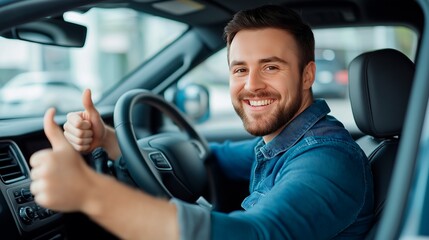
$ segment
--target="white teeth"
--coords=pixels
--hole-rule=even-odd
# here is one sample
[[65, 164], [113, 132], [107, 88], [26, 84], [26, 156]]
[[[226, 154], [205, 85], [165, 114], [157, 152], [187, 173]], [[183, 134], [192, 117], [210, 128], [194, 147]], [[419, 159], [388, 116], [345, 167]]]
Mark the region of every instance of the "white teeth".
[[252, 100], [249, 100], [250, 105], [253, 106], [263, 106], [271, 104], [274, 101], [272, 100], [260, 100], [256, 101]]

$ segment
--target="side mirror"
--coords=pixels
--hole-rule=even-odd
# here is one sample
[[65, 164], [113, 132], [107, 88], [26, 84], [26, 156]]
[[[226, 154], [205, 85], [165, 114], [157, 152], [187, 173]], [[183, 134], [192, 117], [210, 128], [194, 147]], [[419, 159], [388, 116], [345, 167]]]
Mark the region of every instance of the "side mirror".
[[174, 98], [174, 104], [184, 113], [195, 122], [203, 122], [209, 118], [210, 112], [210, 106], [209, 93], [208, 89], [204, 86], [199, 84], [192, 83], [187, 85], [184, 87], [177, 89]]
[[78, 24], [67, 22], [62, 19], [52, 18], [46, 18], [37, 21], [23, 24], [15, 27], [5, 32], [1, 35], [6, 38], [23, 40], [37, 43], [50, 45], [68, 47], [83, 47], [85, 43], [87, 32], [87, 28], [84, 26]]

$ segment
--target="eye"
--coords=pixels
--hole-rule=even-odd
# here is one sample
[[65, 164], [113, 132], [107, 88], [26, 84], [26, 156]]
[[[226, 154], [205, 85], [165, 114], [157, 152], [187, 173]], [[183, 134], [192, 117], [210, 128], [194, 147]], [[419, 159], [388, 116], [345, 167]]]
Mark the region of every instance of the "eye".
[[242, 68], [237, 68], [233, 69], [233, 74], [243, 74], [247, 72], [247, 69], [245, 68], [240, 67]]
[[270, 65], [271, 66], [266, 66], [265, 69], [265, 71], [274, 71], [280, 69], [276, 66]]

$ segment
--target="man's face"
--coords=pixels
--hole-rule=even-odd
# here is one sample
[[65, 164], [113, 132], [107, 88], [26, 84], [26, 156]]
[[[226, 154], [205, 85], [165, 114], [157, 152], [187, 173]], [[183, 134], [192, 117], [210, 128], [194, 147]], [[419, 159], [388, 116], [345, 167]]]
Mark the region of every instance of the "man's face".
[[313, 82], [315, 67], [313, 62], [307, 65], [302, 74], [299, 68], [299, 48], [291, 34], [283, 30], [271, 28], [253, 30], [243, 30], [238, 32], [231, 43], [229, 51], [230, 79], [230, 93], [234, 108], [243, 121], [244, 126], [249, 133], [258, 136], [264, 136], [264, 140], [268, 142], [278, 134], [286, 125], [291, 120], [311, 104], [311, 94], [309, 90]]

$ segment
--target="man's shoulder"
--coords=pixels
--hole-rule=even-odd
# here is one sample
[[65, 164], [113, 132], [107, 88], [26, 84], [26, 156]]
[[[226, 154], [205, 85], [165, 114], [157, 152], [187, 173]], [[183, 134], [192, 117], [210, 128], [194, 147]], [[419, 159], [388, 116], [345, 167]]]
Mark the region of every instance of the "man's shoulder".
[[334, 117], [330, 115], [326, 115], [326, 116], [322, 118], [312, 126], [304, 136], [304, 137], [309, 136], [316, 136], [330, 138], [338, 138], [343, 139], [349, 141], [354, 141], [347, 129], [344, 126], [341, 122]]
[[321, 119], [308, 130], [299, 141], [295, 144], [294, 151], [303, 151], [303, 150], [307, 151], [313, 148], [318, 149], [324, 151], [321, 149], [330, 149], [331, 152], [335, 152], [335, 150], [348, 152], [356, 157], [363, 158], [366, 156], [363, 154], [362, 150], [342, 123], [333, 117], [328, 115]]

